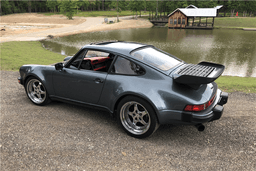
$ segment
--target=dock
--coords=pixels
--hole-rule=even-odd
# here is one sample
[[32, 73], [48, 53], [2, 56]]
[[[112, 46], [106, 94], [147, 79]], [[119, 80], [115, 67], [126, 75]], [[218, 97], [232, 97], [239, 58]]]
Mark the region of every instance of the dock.
[[165, 26], [168, 22], [167, 18], [166, 20], [150, 20], [151, 23], [155, 26]]
[[256, 31], [256, 28], [243, 28], [243, 30], [248, 31]]

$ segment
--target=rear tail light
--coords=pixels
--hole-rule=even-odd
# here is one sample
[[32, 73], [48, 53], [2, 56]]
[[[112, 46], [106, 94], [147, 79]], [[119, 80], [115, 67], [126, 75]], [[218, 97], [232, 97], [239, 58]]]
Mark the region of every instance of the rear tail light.
[[187, 105], [184, 110], [185, 111], [196, 111], [196, 112], [204, 110], [210, 106], [214, 101], [215, 97], [215, 95], [214, 95], [211, 100], [204, 104], [198, 105]]

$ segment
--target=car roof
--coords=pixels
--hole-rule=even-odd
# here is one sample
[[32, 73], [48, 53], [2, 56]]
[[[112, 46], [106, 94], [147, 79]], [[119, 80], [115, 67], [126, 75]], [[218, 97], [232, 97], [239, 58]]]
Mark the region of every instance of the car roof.
[[[115, 41], [110, 41], [106, 42], [92, 43], [88, 45], [86, 45], [81, 49], [89, 49], [94, 50], [105, 51], [122, 54], [130, 57], [131, 58], [138, 60], [130, 54], [131, 52], [142, 48], [149, 47], [156, 48], [152, 45], [150, 45], [139, 43], [133, 42]], [[168, 75], [170, 74], [170, 71], [162, 71], [159, 69], [151, 65], [151, 66], [159, 71]], [[142, 61], [139, 62], [146, 64], [147, 66], [148, 64]], [[175, 69], [176, 68], [172, 68], [171, 70]]]
[[130, 55], [130, 52], [136, 49], [143, 47], [150, 46], [145, 44], [140, 43], [128, 42], [113, 41], [111, 42], [105, 42], [97, 43], [93, 43], [89, 45], [86, 45], [82, 48], [86, 48], [98, 50], [103, 50], [110, 51], [126, 55]]

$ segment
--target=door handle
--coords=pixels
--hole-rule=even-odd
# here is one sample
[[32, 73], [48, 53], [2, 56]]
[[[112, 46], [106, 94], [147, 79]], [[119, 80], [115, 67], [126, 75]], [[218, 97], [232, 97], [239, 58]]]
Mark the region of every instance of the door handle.
[[95, 83], [103, 83], [103, 81], [101, 79], [97, 78], [93, 81], [95, 81]]

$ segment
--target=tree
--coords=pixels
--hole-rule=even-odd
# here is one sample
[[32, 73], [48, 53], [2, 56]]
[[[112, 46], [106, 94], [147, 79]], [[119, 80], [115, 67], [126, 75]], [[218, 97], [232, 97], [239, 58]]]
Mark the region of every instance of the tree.
[[240, 0], [239, 5], [238, 7], [239, 11], [243, 12], [243, 17], [246, 17], [247, 16], [247, 12], [250, 16], [251, 18], [252, 14], [256, 9], [256, 1], [241, 1]]
[[[224, 11], [224, 17], [226, 17], [226, 11], [229, 10], [229, 2], [227, 1], [221, 1], [219, 5], [223, 5], [224, 6], [220, 9], [223, 11]], [[218, 11], [219, 11], [219, 10], [218, 9]]]
[[[112, 8], [115, 8], [115, 6], [114, 4], [113, 6], [113, 1], [105, 1], [104, 5], [105, 9], [106, 11], [106, 9], [109, 10]], [[115, 4], [115, 0], [114, 3]]]
[[9, 2], [7, 1], [2, 1], [0, 2], [1, 4], [1, 15], [4, 15], [12, 13], [11, 6]]
[[167, 1], [160, 1], [159, 7], [160, 14], [160, 16], [163, 11], [164, 13], [164, 17], [165, 15], [166, 9], [166, 5]]
[[[88, 0], [81, 0], [77, 1], [77, 4], [78, 2], [77, 7], [81, 9], [82, 11], [87, 10], [90, 4]], [[77, 8], [77, 10], [78, 10], [78, 9]]]
[[256, 12], [256, 1], [249, 1], [248, 4], [249, 2], [248, 7], [248, 12], [250, 13], [250, 17], [252, 17], [252, 14]]
[[118, 5], [118, 0], [117, 0], [116, 4], [117, 18], [117, 22], [119, 22], [119, 13], [121, 13], [121, 9]]
[[104, 6], [105, 0], [102, 0], [102, 11], [104, 11]]
[[77, 15], [78, 13], [78, 9], [82, 7], [84, 2], [81, 0], [77, 0], [79, 1], [74, 2], [77, 10]]
[[75, 12], [75, 10], [74, 10], [76, 7], [76, 2], [70, 0], [68, 1], [62, 1], [60, 5], [61, 12], [70, 20], [70, 19], [74, 19], [72, 18]]
[[228, 7], [231, 11], [231, 17], [233, 17], [236, 10], [238, 10], [239, 3], [231, 0], [229, 0], [228, 3]]
[[101, 3], [99, 0], [96, 0], [96, 6], [98, 6], [98, 11], [100, 11], [100, 7]]
[[168, 13], [170, 13], [176, 9], [178, 8], [182, 8], [178, 6], [177, 1], [168, 1], [166, 4]]
[[109, 7], [114, 8], [115, 8], [115, 9], [117, 12], [117, 22], [119, 22], [119, 14], [123, 11], [127, 9], [127, 5], [128, 5], [127, 1], [123, 0], [115, 0], [117, 1], [112, 1], [112, 5], [109, 5]]
[[96, 4], [95, 1], [89, 1], [91, 0], [87, 1], [89, 2], [89, 4], [91, 11], [94, 11], [94, 8]]
[[31, 13], [31, 0], [28, 0], [28, 12]]
[[47, 0], [46, 4], [48, 8], [52, 10], [52, 12], [56, 13], [55, 12], [56, 8], [59, 4], [56, 0]]
[[131, 11], [136, 12], [136, 20], [137, 18], [137, 12], [143, 10], [145, 6], [145, 1], [134, 0], [129, 2], [129, 9], [130, 7]]
[[152, 17], [150, 18], [153, 18], [153, 12], [155, 5], [154, 7], [154, 2], [150, 1], [146, 1], [146, 8], [149, 12], [149, 19], [150, 17], [150, 12], [151, 10], [151, 15]]

